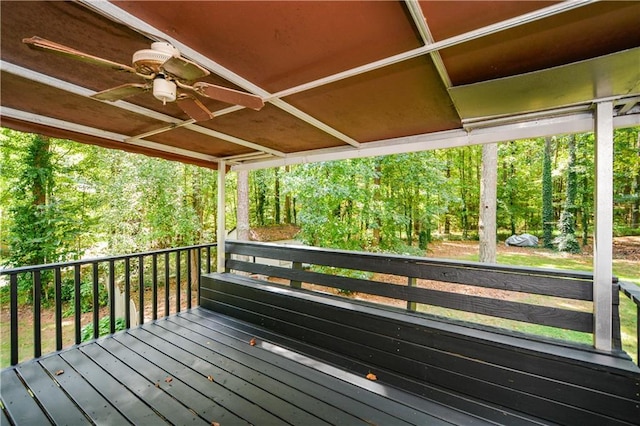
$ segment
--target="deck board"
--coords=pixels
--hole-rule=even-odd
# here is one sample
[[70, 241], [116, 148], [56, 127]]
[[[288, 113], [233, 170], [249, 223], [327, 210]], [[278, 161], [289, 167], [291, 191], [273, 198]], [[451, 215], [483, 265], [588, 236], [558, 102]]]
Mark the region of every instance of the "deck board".
[[[281, 344], [287, 339], [272, 339], [259, 327], [198, 308], [40, 358], [2, 371], [1, 399], [13, 424], [79, 424], [92, 422], [98, 424], [211, 424], [215, 421], [222, 426], [247, 424], [262, 425], [448, 425], [474, 425], [488, 424], [484, 420], [382, 383], [368, 380], [359, 373], [325, 363], [297, 348]], [[254, 336], [257, 341], [254, 346], [249, 343]], [[1, 424], [9, 424], [9, 419], [3, 418]]]
[[29, 363], [18, 368], [17, 370], [29, 388], [35, 393], [37, 397], [47, 409], [48, 414], [52, 421], [59, 424], [80, 425], [90, 423], [83, 413], [74, 405], [68, 404], [68, 398], [60, 386], [57, 386], [40, 364], [36, 363]]

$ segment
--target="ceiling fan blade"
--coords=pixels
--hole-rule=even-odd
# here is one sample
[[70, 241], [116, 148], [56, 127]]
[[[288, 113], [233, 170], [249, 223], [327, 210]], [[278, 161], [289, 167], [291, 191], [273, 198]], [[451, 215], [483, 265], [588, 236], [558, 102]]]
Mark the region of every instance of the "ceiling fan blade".
[[264, 102], [262, 98], [256, 95], [224, 87], [202, 82], [197, 82], [193, 85], [193, 89], [198, 93], [204, 96], [231, 104], [239, 105], [256, 110], [260, 110], [264, 106]]
[[109, 101], [113, 102], [119, 100], [138, 94], [143, 93], [151, 89], [151, 84], [136, 84], [132, 83], [122, 85], [109, 89], [99, 92], [90, 97], [101, 100]]
[[69, 57], [78, 60], [122, 71], [134, 73], [136, 72], [133, 67], [108, 60], [85, 53], [63, 45], [36, 36], [29, 38], [24, 38], [22, 42], [35, 49], [46, 51]]
[[172, 57], [164, 62], [161, 67], [165, 72], [182, 80], [191, 81], [204, 77], [210, 74], [209, 71], [203, 68], [197, 64], [180, 57]]
[[197, 122], [205, 121], [209, 120], [213, 118], [213, 113], [206, 108], [199, 100], [192, 96], [183, 94], [179, 96], [176, 102], [183, 112], [184, 112]]

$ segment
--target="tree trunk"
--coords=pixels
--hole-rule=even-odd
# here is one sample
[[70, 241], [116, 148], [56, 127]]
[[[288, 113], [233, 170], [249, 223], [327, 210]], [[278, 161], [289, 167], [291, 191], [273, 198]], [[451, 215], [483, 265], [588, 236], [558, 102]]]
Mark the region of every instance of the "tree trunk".
[[[292, 222], [292, 213], [291, 215], [292, 203], [291, 196], [289, 192], [287, 192], [285, 196], [284, 206], [285, 212], [285, 223], [287, 224], [291, 224]], [[285, 173], [289, 173], [290, 171], [290, 166], [286, 165], [288, 166], [285, 166]]]
[[553, 198], [552, 169], [551, 159], [552, 149], [552, 141], [551, 137], [546, 137], [545, 142], [543, 163], [542, 190], [542, 213], [543, 233], [544, 247], [549, 248], [553, 248], [553, 235], [554, 221]]
[[280, 195], [280, 182], [278, 168], [274, 168], [275, 179], [274, 188], [274, 209], [275, 223], [280, 225], [281, 221]]
[[575, 235], [575, 221], [577, 186], [577, 175], [575, 170], [576, 164], [576, 140], [575, 135], [570, 135], [568, 139], [569, 147], [569, 160], [567, 173], [566, 198], [564, 208], [561, 215], [559, 227], [560, 227], [560, 234], [558, 249], [563, 252], [580, 253], [580, 246]]
[[242, 170], [237, 172], [237, 200], [238, 198], [237, 206], [237, 238], [241, 241], [248, 241], [250, 228], [249, 223], [249, 179], [248, 171]]
[[491, 263], [496, 263], [496, 218], [497, 196], [497, 143], [483, 145], [482, 150], [482, 161], [481, 170], [480, 193], [479, 236], [480, 241], [479, 246], [479, 258], [480, 262]]
[[[635, 199], [632, 208], [631, 223], [630, 227], [633, 229], [638, 229], [640, 226], [640, 173], [636, 174], [634, 189]], [[640, 157], [640, 135], [638, 135], [636, 143], [638, 156]]]

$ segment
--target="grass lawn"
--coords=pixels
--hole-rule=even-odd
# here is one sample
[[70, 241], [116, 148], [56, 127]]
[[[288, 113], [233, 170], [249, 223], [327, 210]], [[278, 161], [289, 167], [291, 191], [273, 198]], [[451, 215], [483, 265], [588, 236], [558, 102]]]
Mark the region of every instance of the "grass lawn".
[[[513, 253], [497, 253], [497, 263], [516, 266], [526, 266], [543, 268], [577, 270], [590, 272], [593, 270], [592, 257], [587, 255], [570, 255], [536, 248]], [[637, 363], [637, 312], [635, 304], [621, 292], [619, 311], [621, 319], [621, 335], [623, 348], [633, 359]], [[489, 324], [490, 320], [496, 322], [492, 325], [505, 326], [515, 330], [537, 334], [549, 337], [560, 338], [588, 344], [592, 343], [592, 338], [590, 334], [556, 329], [551, 327], [539, 326], [504, 320], [493, 319], [482, 322]], [[637, 262], [631, 260], [613, 259], [613, 274], [618, 277], [620, 281], [630, 282], [640, 286], [640, 269]], [[463, 260], [478, 261], [478, 254], [464, 254], [456, 259]]]

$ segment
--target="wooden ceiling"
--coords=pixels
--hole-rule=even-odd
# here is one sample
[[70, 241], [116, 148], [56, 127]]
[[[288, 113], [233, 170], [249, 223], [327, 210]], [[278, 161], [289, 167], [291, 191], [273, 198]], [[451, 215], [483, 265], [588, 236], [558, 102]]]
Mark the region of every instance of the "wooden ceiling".
[[[639, 124], [640, 72], [640, 2], [453, 1], [207, 1], [45, 2], [1, 1], [1, 122], [2, 126], [216, 168], [221, 159], [227, 164], [251, 167], [396, 152], [412, 148], [429, 149], [436, 138], [444, 146], [460, 144], [460, 138], [484, 123], [516, 123], [528, 117], [556, 117], [586, 111], [597, 101], [614, 101], [626, 124]], [[195, 123], [174, 103], [164, 105], [148, 92], [113, 103], [90, 98], [95, 92], [141, 80], [136, 76], [27, 47], [21, 40], [36, 35], [96, 56], [129, 65], [134, 51], [149, 48], [152, 41], [166, 40], [179, 49], [182, 55], [212, 72], [203, 81], [260, 95], [267, 104], [259, 112], [204, 98], [199, 98], [215, 116], [211, 120]]]

